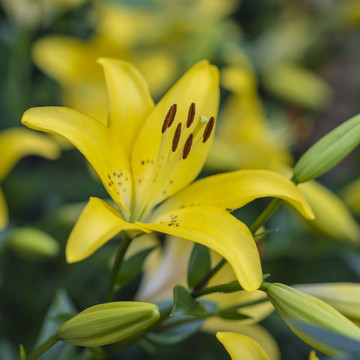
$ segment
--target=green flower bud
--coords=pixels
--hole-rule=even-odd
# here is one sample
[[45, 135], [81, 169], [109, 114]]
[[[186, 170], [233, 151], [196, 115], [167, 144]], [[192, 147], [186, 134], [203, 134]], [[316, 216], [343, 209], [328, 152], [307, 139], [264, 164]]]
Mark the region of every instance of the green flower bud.
[[298, 289], [321, 299], [333, 307], [357, 325], [360, 326], [360, 283], [322, 283], [320, 284], [304, 284], [294, 286]]
[[117, 342], [133, 335], [145, 329], [155, 322], [159, 317], [159, 310], [157, 306], [153, 304], [140, 302], [112, 302], [93, 306], [83, 311], [61, 325], [57, 333], [58, 338], [63, 341], [72, 344], [80, 346], [91, 347], [101, 346]]
[[360, 114], [343, 123], [323, 137], [318, 141], [308, 150], [303, 155], [295, 165], [293, 179], [299, 183], [305, 182], [321, 175], [331, 169], [347, 156], [360, 142]]
[[58, 254], [59, 249], [59, 245], [57, 241], [52, 237], [46, 233], [40, 230], [33, 228], [26, 227], [24, 228], [19, 228], [12, 230], [9, 237], [10, 239], [9, 244], [13, 249], [22, 254], [26, 256], [39, 259], [44, 258], [49, 258], [54, 256]]
[[270, 283], [264, 283], [261, 288], [266, 292], [269, 299], [277, 311], [295, 334], [303, 340], [315, 348], [327, 354], [331, 355], [338, 354], [338, 350], [320, 342], [298, 328], [293, 320], [301, 322], [343, 335], [356, 340], [360, 340], [360, 328], [353, 323], [328, 304], [318, 298], [286, 285], [278, 283], [268, 284]]

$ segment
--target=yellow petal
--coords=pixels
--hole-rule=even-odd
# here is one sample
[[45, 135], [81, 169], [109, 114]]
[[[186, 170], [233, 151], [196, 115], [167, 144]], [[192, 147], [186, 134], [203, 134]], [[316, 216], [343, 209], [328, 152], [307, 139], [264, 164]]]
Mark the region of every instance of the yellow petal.
[[229, 332], [220, 332], [216, 334], [218, 339], [224, 346], [230, 355], [232, 360], [270, 360], [270, 358], [263, 348], [253, 339], [245, 335]]
[[39, 155], [50, 159], [54, 159], [58, 157], [60, 152], [60, 147], [52, 140], [49, 137], [39, 134], [33, 132], [23, 128], [11, 128], [0, 132], [0, 152], [1, 156], [0, 167], [0, 179], [1, 181], [17, 162], [23, 157], [29, 155]]
[[120, 232], [126, 230], [131, 230], [145, 232], [150, 232], [145, 229], [132, 223], [128, 223], [122, 219], [120, 214], [115, 208], [103, 201], [97, 198], [90, 198], [90, 199], [73, 229], [69, 237], [66, 247], [66, 258], [68, 263], [73, 263], [83, 260], [93, 254], [98, 249]]
[[0, 231], [4, 229], [6, 226], [8, 222], [8, 212], [6, 202], [2, 192], [0, 188]]
[[156, 210], [155, 215], [164, 212], [186, 206], [197, 205], [207, 205], [220, 207], [231, 211], [240, 207], [260, 197], [276, 197], [286, 201], [302, 214], [305, 218], [309, 219], [313, 218], [312, 210], [302, 195], [293, 183], [286, 178], [274, 172], [263, 170], [241, 170], [239, 171], [231, 172], [212, 176], [198, 180], [168, 200]]
[[49, 36], [41, 39], [36, 42], [33, 49], [33, 54], [34, 62], [47, 74], [63, 85], [67, 85], [76, 83], [85, 79], [101, 80], [101, 69], [95, 62], [97, 52], [97, 48], [93, 44], [84, 42], [75, 38], [63, 36]]
[[130, 159], [132, 146], [141, 126], [148, 115], [154, 107], [154, 104], [150, 94], [149, 88], [144, 78], [137, 69], [133, 67], [130, 63], [110, 58], [100, 58], [98, 61], [104, 68], [108, 91], [109, 99], [109, 119], [108, 126], [118, 139], [123, 146]]
[[309, 223], [309, 225], [329, 237], [335, 239], [348, 241], [360, 244], [360, 228], [350, 212], [340, 198], [316, 181], [310, 181], [303, 184], [299, 184], [298, 187], [300, 191], [308, 201], [315, 214], [315, 220]]
[[202, 206], [195, 206], [165, 213], [159, 216], [151, 224], [139, 223], [143, 226], [148, 229], [173, 235], [202, 244], [216, 251], [228, 261], [233, 269], [241, 286], [248, 291], [254, 291], [258, 289], [262, 281], [262, 273], [259, 255], [255, 242], [249, 230], [244, 224], [222, 209]]
[[[146, 120], [135, 142], [132, 160], [132, 165], [137, 191], [136, 203], [138, 208], [147, 199], [150, 207], [184, 187], [194, 179], [200, 171], [208, 154], [211, 143], [212, 137], [204, 143], [200, 140], [198, 144], [192, 147], [188, 157], [183, 161], [182, 152], [185, 141], [193, 130], [193, 127], [185, 128], [191, 103], [195, 103], [196, 109], [194, 127], [202, 114], [208, 118], [217, 115], [219, 96], [219, 76], [217, 68], [204, 61], [192, 67], [171, 89], [156, 106]], [[166, 115], [173, 104], [178, 104], [174, 122], [163, 135], [162, 128]], [[179, 145], [176, 152], [172, 152], [172, 140], [177, 126], [180, 121], [184, 127], [180, 139]], [[154, 177], [161, 166], [161, 170], [154, 187]], [[149, 195], [149, 187], [153, 189]]]
[[309, 360], [318, 360], [320, 359], [316, 356], [316, 352], [314, 351], [315, 350], [311, 351], [309, 356]]
[[360, 214], [360, 179], [356, 179], [356, 180], [347, 185], [342, 191], [342, 197], [346, 203], [354, 213], [355, 214], [359, 216]]
[[258, 343], [266, 352], [269, 356], [271, 360], [280, 360], [280, 351], [278, 346], [275, 340], [271, 334], [265, 329], [261, 326], [257, 325], [244, 325], [242, 320], [227, 320], [216, 317], [210, 317], [205, 323], [202, 328], [202, 331], [213, 333], [219, 332], [232, 332], [242, 334], [250, 337]]
[[25, 112], [22, 119], [23, 124], [33, 129], [47, 132], [63, 136], [81, 151], [97, 172], [108, 192], [115, 201], [126, 209], [130, 205], [131, 193], [131, 178], [128, 161], [124, 150], [118, 141], [102, 123], [88, 116], [74, 110], [68, 108], [58, 107], [45, 107], [41, 108], [32, 108]]

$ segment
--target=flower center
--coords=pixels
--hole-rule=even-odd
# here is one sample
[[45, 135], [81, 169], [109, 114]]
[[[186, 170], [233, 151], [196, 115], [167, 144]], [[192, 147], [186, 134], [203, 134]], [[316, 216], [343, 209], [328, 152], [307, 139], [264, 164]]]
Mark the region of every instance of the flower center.
[[146, 176], [146, 186], [147, 190], [139, 201], [133, 215], [134, 219], [138, 220], [145, 220], [154, 206], [162, 201], [174, 192], [174, 180], [172, 177], [175, 172], [191, 154], [198, 145], [207, 142], [213, 130], [215, 121], [213, 116], [209, 118], [204, 115], [196, 116], [196, 104], [192, 102], [189, 107], [186, 122], [175, 121], [178, 108], [177, 104], [173, 104], [168, 111], [164, 119], [161, 129], [162, 136], [157, 157], [148, 164], [144, 162], [143, 166], [148, 166], [148, 176]]

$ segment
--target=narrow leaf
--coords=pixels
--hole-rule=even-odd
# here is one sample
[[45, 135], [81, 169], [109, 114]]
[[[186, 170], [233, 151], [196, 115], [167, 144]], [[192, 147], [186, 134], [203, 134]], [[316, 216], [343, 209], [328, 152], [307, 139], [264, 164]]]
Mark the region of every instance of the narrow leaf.
[[228, 308], [226, 309], [221, 309], [217, 312], [217, 316], [218, 316], [221, 318], [229, 320], [237, 320], [250, 319], [251, 317], [238, 311], [237, 309], [232, 309]]
[[[178, 343], [182, 341], [191, 336], [200, 330], [205, 321], [205, 318], [196, 318], [196, 320], [189, 322], [185, 322], [176, 326], [170, 328], [166, 328], [164, 331], [156, 333], [150, 333], [148, 336], [149, 339], [155, 342], [162, 344], [168, 344], [166, 345]], [[171, 325], [171, 320], [165, 323]], [[176, 319], [180, 319], [177, 316]]]
[[26, 360], [27, 358], [25, 350], [22, 344], [21, 343], [19, 347], [20, 353], [20, 360]]
[[194, 247], [190, 259], [188, 269], [188, 285], [190, 288], [194, 288], [206, 275], [210, 270], [211, 268], [211, 263], [210, 252], [208, 248], [202, 245], [198, 244], [194, 244]]

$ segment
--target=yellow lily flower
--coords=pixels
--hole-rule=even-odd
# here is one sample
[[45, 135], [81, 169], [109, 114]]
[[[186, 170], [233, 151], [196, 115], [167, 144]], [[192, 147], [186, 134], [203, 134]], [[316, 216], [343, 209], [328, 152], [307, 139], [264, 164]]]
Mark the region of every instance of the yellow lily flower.
[[215, 335], [223, 345], [230, 355], [232, 360], [240, 360], [244, 359], [251, 360], [271, 360], [271, 359], [264, 349], [253, 339], [245, 335], [236, 333], [228, 332], [219, 332]]
[[[0, 183], [20, 159], [29, 155], [36, 155], [51, 159], [56, 159], [59, 155], [60, 149], [54, 141], [42, 135], [31, 132], [25, 129], [17, 128], [11, 128], [0, 132], [0, 152], [1, 156], [0, 167]], [[0, 231], [4, 229], [8, 222], [8, 212], [4, 196], [0, 188]]]
[[254, 291], [261, 285], [262, 277], [259, 255], [251, 233], [245, 225], [234, 217], [229, 212], [259, 197], [268, 196], [281, 198], [287, 201], [306, 217], [312, 218], [312, 211], [292, 182], [275, 173], [264, 171], [240, 171], [213, 176], [196, 181], [190, 185], [202, 168], [211, 144], [219, 97], [218, 70], [204, 61], [192, 67], [155, 106], [150, 96], [146, 82], [139, 72], [127, 62], [103, 58], [98, 61], [104, 66], [110, 101], [110, 112], [108, 125], [72, 109], [59, 107], [34, 108], [27, 111], [21, 120], [24, 124], [34, 129], [61, 135], [67, 139], [82, 152], [95, 169], [116, 205], [115, 207], [97, 198], [91, 198], [70, 235], [66, 249], [66, 260], [71, 263], [84, 260], [121, 231], [144, 232], [158, 231], [200, 243], [216, 251], [230, 263], [240, 283], [245, 290]]

